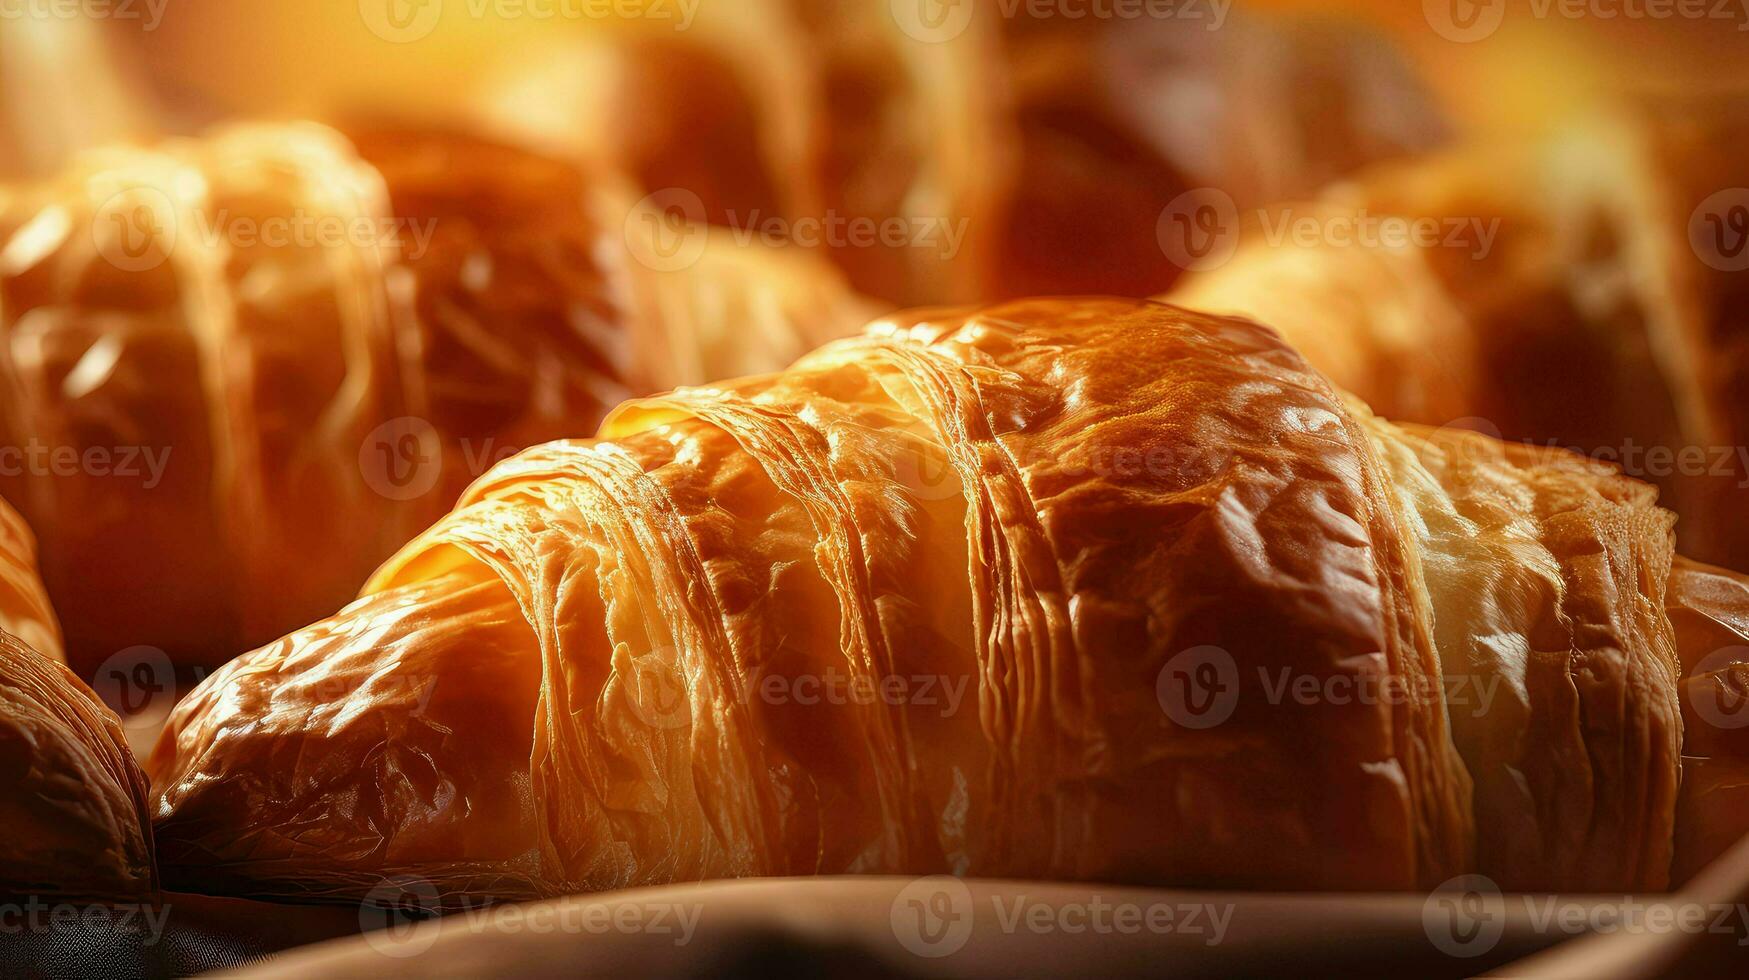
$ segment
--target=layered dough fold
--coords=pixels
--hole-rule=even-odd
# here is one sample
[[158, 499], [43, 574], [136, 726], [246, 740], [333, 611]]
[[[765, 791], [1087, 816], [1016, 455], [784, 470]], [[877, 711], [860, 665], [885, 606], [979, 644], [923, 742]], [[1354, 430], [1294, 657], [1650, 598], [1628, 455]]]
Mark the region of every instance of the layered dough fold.
[[628, 402], [592, 441], [552, 442], [503, 463], [471, 488], [457, 509], [382, 567], [352, 608], [233, 663], [180, 705], [151, 760], [165, 874], [180, 886], [268, 896], [358, 897], [370, 882], [404, 874], [431, 883], [446, 904], [723, 876], [892, 872], [1268, 888], [1417, 889], [1478, 869], [1515, 888], [1654, 889], [1668, 882], [1679, 770], [1678, 653], [1664, 602], [1672, 559], [1670, 520], [1647, 487], [1572, 456], [1385, 423], [1336, 391], [1267, 328], [1142, 301], [1042, 300], [888, 320], [771, 375]]

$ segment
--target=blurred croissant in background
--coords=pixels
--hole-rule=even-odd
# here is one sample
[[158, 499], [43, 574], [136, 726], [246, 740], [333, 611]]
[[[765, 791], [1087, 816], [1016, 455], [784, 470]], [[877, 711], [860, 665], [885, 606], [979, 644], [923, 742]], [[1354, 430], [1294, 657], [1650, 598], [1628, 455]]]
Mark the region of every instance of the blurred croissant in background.
[[930, 248], [875, 248], [831, 241], [829, 251], [861, 292], [909, 305], [1058, 293], [1148, 294], [1166, 287], [1177, 270], [1160, 259], [1155, 222], [1165, 206], [1187, 190], [1214, 182], [1255, 203], [1305, 193], [1362, 164], [1431, 148], [1445, 135], [1441, 114], [1418, 79], [1383, 39], [1351, 24], [1282, 21], [1235, 12], [1219, 25], [1205, 18], [1114, 20], [1002, 15], [996, 4], [952, 4], [939, 24], [925, 14], [931, 6], [847, 0], [766, 0], [713, 11], [707, 6], [683, 33], [656, 19], [631, 20], [615, 29], [556, 36], [482, 85], [481, 118], [500, 131], [563, 144], [631, 173], [649, 190], [678, 188], [695, 194], [712, 223], [746, 226], [776, 215], [794, 224], [815, 216], [872, 229], [898, 218], [913, 236], [944, 235], [949, 223], [965, 236], [952, 255]]
[[[114, 25], [105, 34], [145, 113], [179, 129], [230, 118], [291, 114], [329, 120], [362, 113], [474, 128], [616, 173], [696, 220], [753, 234], [774, 221], [782, 238], [819, 249], [844, 271], [857, 291], [892, 304], [960, 303], [1043, 293], [1100, 292], [1144, 296], [1169, 287], [1178, 270], [1161, 259], [1155, 227], [1162, 210], [1182, 192], [1213, 183], [1254, 204], [1304, 194], [1366, 163], [1427, 150], [1443, 141], [1448, 127], [1441, 108], [1389, 39], [1355, 20], [1200, 5], [1192, 17], [1122, 19], [1039, 17], [1022, 5], [854, 0], [739, 0], [731, 4], [617, 4], [615, 16], [517, 17], [495, 5], [287, 2], [252, 8], [218, 0], [180, 0], [150, 32]], [[313, 65], [305, 47], [317, 40], [332, 55]]]
[[[788, 371], [626, 402], [592, 441], [557, 441], [506, 461], [470, 489], [458, 508], [387, 563], [352, 607], [231, 663], [180, 704], [150, 760], [160, 863], [177, 888], [280, 898], [356, 901], [385, 879], [410, 876], [445, 906], [717, 877], [857, 873], [958, 875], [1272, 889], [1413, 889], [1479, 870], [1506, 888], [1582, 892], [1665, 888], [1746, 827], [1732, 791], [1678, 797], [1685, 724], [1678, 685], [1734, 684], [1746, 666], [1712, 654], [1749, 621], [1749, 580], [1673, 558], [1670, 517], [1650, 487], [1567, 452], [1382, 421], [1329, 385], [1269, 328], [1137, 300], [1023, 301], [974, 312], [905, 314], [808, 355]], [[1730, 777], [1749, 759], [1698, 716], [1688, 731]], [[1302, 681], [1399, 695], [1300, 700], [1269, 691]], [[1218, 676], [1190, 696], [1184, 677]]]
[[[1234, 257], [1190, 278], [1171, 294], [1172, 301], [1203, 309], [1250, 314], [1275, 326], [1320, 369], [1389, 418], [1479, 428], [1501, 437], [1577, 449], [1660, 486], [1665, 504], [1681, 514], [1677, 535], [1684, 551], [1703, 560], [1749, 569], [1749, 353], [1749, 324], [1742, 312], [1749, 297], [1749, 167], [1749, 101], [1691, 100], [1634, 103], [1571, 126], [1553, 138], [1513, 145], [1479, 145], [1370, 171], [1309, 201], [1266, 209], [1265, 221], [1231, 229]], [[1422, 226], [1418, 238], [1371, 248], [1349, 241], [1269, 238], [1270, 217], [1348, 228], [1382, 220]]]
[[34, 526], [74, 667], [86, 675], [116, 650], [147, 643], [183, 663], [211, 666], [321, 614], [353, 594], [374, 566], [447, 508], [467, 482], [519, 448], [588, 430], [627, 395], [733, 372], [772, 368], [866, 317], [867, 307], [829, 270], [801, 252], [730, 248], [689, 227], [665, 247], [633, 198], [573, 165], [473, 137], [425, 129], [358, 127], [350, 137], [312, 123], [231, 127], [204, 139], [90, 152], [57, 180], [13, 188], [0, 211], [0, 431], [17, 455], [0, 484]]

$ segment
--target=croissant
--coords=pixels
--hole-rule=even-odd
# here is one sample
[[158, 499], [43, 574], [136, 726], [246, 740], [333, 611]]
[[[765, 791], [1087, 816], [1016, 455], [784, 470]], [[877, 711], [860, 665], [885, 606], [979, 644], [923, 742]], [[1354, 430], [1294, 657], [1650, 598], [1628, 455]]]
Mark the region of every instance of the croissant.
[[141, 894], [153, 888], [147, 781], [129, 748], [119, 718], [59, 661], [59, 634], [54, 614], [35, 570], [30, 533], [16, 513], [0, 499], [0, 717], [0, 895], [48, 895], [87, 898], [116, 898]]
[[[1682, 732], [1679, 641], [1705, 639], [1671, 625], [1672, 523], [1650, 487], [1574, 454], [1383, 421], [1335, 389], [1267, 327], [1142, 301], [1083, 298], [894, 317], [807, 356], [785, 372], [627, 402], [592, 441], [551, 442], [503, 463], [470, 488], [457, 508], [387, 562], [346, 610], [227, 665], [179, 704], [148, 762], [161, 870], [178, 887], [258, 896], [355, 900], [387, 876], [417, 877], [446, 905], [727, 876], [856, 873], [928, 873], [1256, 888], [1412, 889], [1478, 870], [1510, 888], [1601, 891], [1663, 887], [1672, 871]], [[1749, 613], [1749, 590], [1716, 600], [1729, 617]]]
[[1189, 278], [1170, 294], [1171, 301], [1202, 309], [1255, 316], [1275, 326], [1319, 368], [1388, 418], [1476, 427], [1507, 438], [1571, 447], [1657, 483], [1679, 515], [1679, 545], [1696, 559], [1749, 568], [1749, 532], [1739, 518], [1749, 493], [1749, 408], [1742, 383], [1744, 342], [1734, 310], [1742, 300], [1738, 256], [1749, 226], [1738, 185], [1742, 152], [1749, 144], [1749, 111], [1740, 103], [1705, 101], [1620, 107], [1543, 144], [1474, 148], [1378, 170], [1307, 203], [1269, 210], [1272, 218], [1346, 229], [1357, 221], [1417, 221], [1423, 240], [1365, 247], [1338, 240], [1272, 239], [1260, 227], [1233, 228], [1239, 247], [1231, 260]]
[[1682, 705], [1685, 732], [1682, 781], [1673, 872], [1677, 880], [1687, 880], [1749, 835], [1749, 684], [1749, 576], [1679, 559], [1671, 577], [1669, 609], [1683, 662]]
[[0, 499], [0, 632], [14, 637], [23, 645], [50, 659], [64, 663], [65, 658], [59, 624], [38, 570], [34, 536], [20, 515], [4, 499]]
[[787, 236], [820, 240], [860, 292], [907, 305], [974, 302], [1051, 293], [1148, 295], [1169, 287], [1178, 270], [1163, 259], [1156, 235], [1160, 216], [1181, 194], [1216, 183], [1250, 204], [1304, 194], [1363, 164], [1431, 148], [1444, 139], [1444, 119], [1427, 89], [1385, 40], [1345, 22], [1264, 15], [1202, 5], [1171, 18], [1036, 17], [1025, 5], [849, 0], [745, 0], [730, 7], [701, 7], [683, 32], [661, 17], [638, 18], [593, 31], [551, 32], [542, 44], [518, 46], [511, 63], [470, 97], [472, 113], [501, 132], [562, 147], [633, 175], [646, 191], [681, 194], [702, 218], [751, 232], [775, 221]]
[[730, 324], [772, 336], [770, 369], [865, 316], [837, 277], [801, 256], [725, 251], [683, 228], [681, 264], [657, 266], [639, 219], [611, 176], [458, 133], [357, 126], [351, 139], [313, 124], [239, 126], [203, 139], [94, 153], [55, 184], [17, 190], [0, 222], [0, 441], [19, 456], [0, 481], [41, 537], [45, 577], [67, 629], [71, 662], [83, 675], [118, 649], [148, 643], [182, 663], [206, 668], [336, 608], [390, 552], [444, 512], [471, 479], [520, 448], [591, 427], [624, 396], [751, 366], [709, 362]]

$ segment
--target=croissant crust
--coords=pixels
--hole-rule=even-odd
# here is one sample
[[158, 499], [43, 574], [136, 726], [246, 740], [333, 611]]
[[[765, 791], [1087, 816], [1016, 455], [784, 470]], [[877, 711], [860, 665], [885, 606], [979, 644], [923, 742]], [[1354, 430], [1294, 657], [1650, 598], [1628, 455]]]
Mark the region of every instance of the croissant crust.
[[[229, 666], [180, 706], [151, 760], [166, 874], [261, 894], [344, 894], [383, 874], [422, 875], [446, 896], [564, 892], [722, 876], [864, 872], [959, 874], [1271, 888], [1416, 888], [1476, 869], [1525, 888], [1658, 888], [1668, 874], [1678, 768], [1677, 655], [1664, 607], [1671, 523], [1646, 487], [1567, 454], [1502, 447], [1469, 434], [1395, 427], [1342, 396], [1266, 327], [1145, 302], [1077, 298], [894, 318], [807, 356], [786, 372], [630, 402], [610, 416], [597, 440], [548, 443], [501, 464], [469, 490], [458, 508], [381, 568], [354, 607]], [[1213, 670], [1218, 718], [1172, 692], [1182, 674]], [[1497, 699], [1481, 712], [1452, 694], [1464, 677]], [[425, 678], [437, 693], [421, 714], [405, 678]], [[502, 664], [496, 688], [477, 683], [479, 663]], [[322, 677], [358, 678], [315, 700]]]

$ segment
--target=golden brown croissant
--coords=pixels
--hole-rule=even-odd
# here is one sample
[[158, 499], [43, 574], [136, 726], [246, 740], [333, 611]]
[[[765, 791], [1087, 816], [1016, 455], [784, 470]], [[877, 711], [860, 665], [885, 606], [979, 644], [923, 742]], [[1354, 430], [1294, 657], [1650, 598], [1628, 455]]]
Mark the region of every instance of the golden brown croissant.
[[1670, 519], [1649, 487], [1568, 453], [1383, 422], [1339, 393], [1267, 328], [1143, 301], [1043, 300], [889, 320], [775, 374], [626, 403], [591, 442], [551, 442], [504, 463], [471, 488], [457, 509], [386, 564], [348, 610], [226, 666], [179, 706], [151, 759], [161, 864], [177, 886], [254, 895], [356, 899], [385, 876], [427, 880], [445, 904], [745, 874], [924, 873], [1270, 888], [1418, 888], [1480, 870], [1510, 889], [1658, 889], [1670, 876], [1679, 772], [1678, 650], [1665, 599], [1672, 563]]
[[9, 634], [0, 633], [0, 829], [0, 893], [11, 895], [63, 895], [93, 898], [121, 897], [150, 891], [154, 881], [147, 803], [147, 783], [127, 744], [119, 718], [65, 667], [24, 646]]
[[[1749, 568], [1749, 531], [1739, 519], [1749, 488], [1749, 401], [1743, 384], [1742, 273], [1749, 233], [1749, 194], [1733, 191], [1749, 136], [1749, 113], [1742, 105], [1710, 102], [1623, 108], [1544, 145], [1466, 150], [1372, 173], [1362, 182], [1335, 188], [1314, 202], [1267, 209], [1265, 219], [1236, 232], [1241, 246], [1231, 261], [1184, 282], [1171, 300], [1202, 309], [1250, 314], [1278, 327], [1315, 365], [1388, 417], [1429, 423], [1470, 425], [1513, 439], [1575, 448], [1657, 483], [1682, 520], [1677, 529], [1684, 552], [1709, 561]], [[1423, 239], [1368, 247], [1350, 238], [1348, 230], [1390, 221], [1417, 222]], [[1271, 240], [1267, 225], [1288, 222], [1344, 232]]]
[[[210, 666], [335, 608], [391, 550], [445, 511], [467, 482], [522, 447], [591, 428], [622, 397], [748, 365], [709, 363], [731, 325], [775, 336], [766, 370], [861, 318], [837, 278], [795, 255], [769, 259], [749, 249], [729, 263], [693, 229], [679, 229], [685, 282], [636, 260], [645, 229], [607, 176], [460, 134], [361, 127], [351, 142], [332, 130], [308, 124], [233, 127], [204, 140], [95, 153], [56, 184], [19, 191], [0, 227], [0, 429], [19, 460], [0, 480], [41, 537], [45, 575], [67, 627], [72, 663], [82, 672], [121, 648], [150, 643], [183, 662]], [[675, 377], [676, 362], [700, 373]]]
[[119, 720], [88, 687], [58, 662], [60, 633], [35, 569], [29, 530], [5, 502], [0, 500], [0, 713], [0, 896], [51, 895], [90, 898], [113, 898], [140, 894], [154, 886], [145, 778], [130, 750]]

